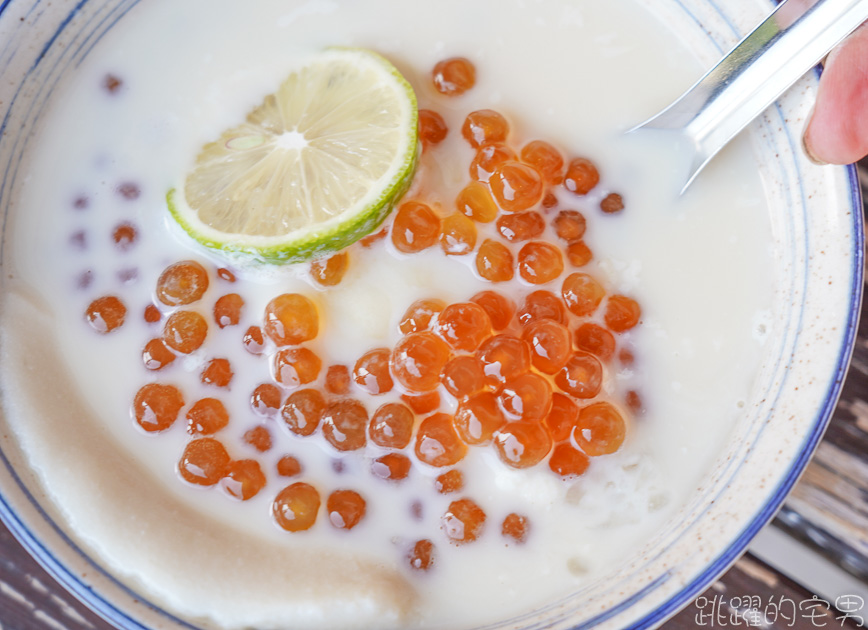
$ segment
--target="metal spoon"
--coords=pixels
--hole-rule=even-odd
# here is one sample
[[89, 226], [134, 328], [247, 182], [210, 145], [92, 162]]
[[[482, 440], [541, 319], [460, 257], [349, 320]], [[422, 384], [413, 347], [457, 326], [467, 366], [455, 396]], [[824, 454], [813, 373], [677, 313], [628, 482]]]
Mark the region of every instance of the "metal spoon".
[[786, 0], [692, 87], [663, 111], [633, 129], [664, 129], [677, 131], [686, 141], [692, 152], [690, 169], [681, 193], [686, 190], [706, 164], [740, 131], [803, 75], [812, 68], [836, 45], [868, 18], [868, 0]]

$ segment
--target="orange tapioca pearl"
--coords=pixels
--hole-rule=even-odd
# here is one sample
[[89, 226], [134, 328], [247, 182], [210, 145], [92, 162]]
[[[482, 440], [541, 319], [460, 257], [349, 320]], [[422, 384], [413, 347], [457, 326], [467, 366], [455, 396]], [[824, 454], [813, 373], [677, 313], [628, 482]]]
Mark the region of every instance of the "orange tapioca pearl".
[[148, 323], [154, 323], [159, 322], [162, 317], [161, 313], [157, 307], [153, 304], [149, 304], [145, 307], [144, 314], [144, 320]]
[[312, 278], [319, 284], [323, 286], [335, 286], [339, 284], [343, 278], [348, 268], [349, 262], [349, 258], [347, 252], [343, 251], [335, 254], [329, 257], [316, 260], [311, 263], [310, 273]]
[[619, 333], [629, 330], [637, 325], [641, 317], [641, 309], [638, 303], [631, 298], [620, 295], [612, 295], [608, 300], [605, 311], [604, 320], [608, 328], [614, 332]]
[[160, 302], [168, 306], [176, 306], [187, 305], [197, 301], [203, 296], [209, 285], [208, 274], [202, 265], [194, 261], [182, 261], [171, 265], [164, 270], [157, 281], [156, 295]]
[[548, 210], [554, 207], [558, 204], [558, 199], [556, 195], [549, 189], [544, 196], [541, 204], [544, 209]]
[[170, 351], [160, 339], [151, 339], [144, 347], [142, 356], [145, 367], [149, 370], [160, 370], [175, 360], [175, 354]]
[[498, 397], [491, 392], [483, 392], [466, 398], [459, 403], [454, 419], [454, 425], [459, 435], [464, 442], [471, 445], [487, 444], [497, 431], [506, 424], [506, 419], [498, 403]]
[[498, 168], [503, 164], [510, 161], [515, 161], [518, 159], [516, 154], [512, 149], [505, 145], [501, 144], [488, 144], [480, 147], [470, 165], [469, 169], [469, 173], [472, 180], [477, 183], [483, 183], [490, 182], [492, 176]]
[[506, 212], [520, 212], [531, 208], [539, 203], [543, 197], [544, 187], [540, 175], [534, 168], [516, 161], [507, 161], [497, 167], [489, 179], [489, 183], [493, 196], [502, 210]]
[[552, 408], [544, 421], [552, 437], [555, 442], [561, 442], [569, 439], [572, 431], [577, 423], [579, 410], [578, 406], [573, 399], [559, 392], [555, 392], [552, 396]]
[[263, 453], [269, 451], [272, 447], [273, 443], [271, 434], [267, 427], [262, 425], [258, 425], [248, 430], [243, 434], [242, 438], [244, 442], [252, 447], [259, 452]]
[[483, 308], [488, 315], [493, 328], [498, 331], [505, 329], [509, 326], [515, 313], [516, 309], [515, 303], [501, 294], [494, 291], [487, 290], [475, 294], [470, 300]]
[[452, 57], [439, 62], [433, 67], [432, 76], [435, 89], [442, 94], [449, 96], [458, 96], [475, 86], [476, 76], [475, 67], [471, 61], [462, 57]]
[[415, 454], [420, 461], [436, 467], [444, 467], [456, 464], [466, 455], [467, 446], [460, 438], [456, 430], [452, 416], [444, 413], [436, 413], [424, 419], [417, 430], [415, 446]]
[[494, 220], [499, 212], [495, 202], [486, 186], [480, 182], [472, 181], [466, 187], [461, 190], [456, 198], [455, 204], [457, 211], [475, 221], [481, 223], [488, 223]]
[[352, 490], [336, 490], [329, 497], [327, 501], [326, 508], [330, 522], [335, 528], [349, 530], [355, 527], [365, 515], [366, 511], [366, 502], [362, 496], [357, 492]]
[[487, 381], [493, 386], [498, 387], [506, 380], [528, 371], [531, 365], [529, 345], [520, 339], [507, 334], [499, 334], [485, 341], [476, 353], [477, 358], [482, 362]]
[[218, 483], [227, 473], [231, 459], [222, 443], [215, 439], [207, 437], [193, 440], [188, 443], [178, 464], [178, 472], [183, 479], [192, 484], [206, 486], [212, 486]]
[[291, 532], [307, 530], [315, 524], [321, 501], [318, 491], [312, 486], [303, 482], [297, 482], [281, 490], [272, 503], [272, 514], [277, 524], [282, 528]]
[[166, 321], [162, 336], [163, 342], [172, 349], [182, 354], [190, 354], [202, 346], [207, 335], [208, 326], [206, 320], [198, 313], [191, 311], [175, 311]]
[[592, 276], [582, 273], [573, 273], [564, 280], [562, 287], [562, 297], [568, 309], [577, 316], [588, 316], [594, 313], [605, 296], [605, 290]]
[[518, 267], [521, 277], [526, 281], [532, 284], [544, 284], [553, 280], [560, 276], [564, 269], [563, 257], [559, 248], [549, 243], [542, 241], [533, 241], [523, 245], [518, 254]]
[[450, 304], [440, 313], [433, 331], [446, 341], [455, 350], [471, 352], [477, 349], [484, 340], [491, 336], [492, 329], [490, 320], [485, 310], [477, 304], [472, 302]]
[[537, 374], [529, 372], [507, 380], [498, 396], [500, 404], [505, 413], [513, 420], [542, 421], [548, 414], [552, 405], [552, 390], [548, 380]]
[[624, 204], [622, 196], [616, 193], [611, 193], [601, 200], [600, 205], [601, 210], [605, 213], [610, 214], [619, 212], [624, 209]]
[[411, 568], [417, 570], [426, 571], [432, 567], [434, 563], [434, 546], [433, 542], [427, 539], [423, 539], [416, 542], [407, 554], [407, 560]]
[[234, 293], [222, 296], [216, 301], [213, 310], [214, 320], [221, 329], [229, 326], [233, 326], [239, 323], [241, 316], [241, 311], [244, 304], [244, 299], [239, 295]]
[[280, 389], [276, 385], [269, 383], [264, 383], [257, 386], [253, 391], [251, 395], [251, 407], [256, 414], [264, 417], [273, 416], [281, 406], [282, 397]]
[[440, 219], [429, 206], [420, 202], [410, 201], [402, 204], [396, 213], [391, 229], [392, 242], [397, 250], [404, 253], [416, 253], [432, 246], [438, 241], [440, 230]]
[[325, 380], [325, 388], [328, 393], [339, 395], [345, 395], [349, 393], [350, 383], [350, 375], [348, 367], [344, 365], [331, 365], [327, 370]]
[[117, 329], [123, 324], [127, 310], [123, 303], [116, 296], [106, 296], [97, 299], [90, 303], [86, 310], [85, 318], [93, 329], [100, 333], [105, 334]]
[[549, 466], [552, 471], [561, 476], [567, 478], [581, 476], [587, 469], [590, 462], [588, 456], [584, 453], [576, 449], [569, 443], [562, 443], [556, 445], [549, 460]]
[[502, 461], [514, 468], [525, 468], [535, 465], [544, 459], [552, 447], [552, 439], [544, 426], [537, 422], [520, 421], [508, 423], [505, 427], [501, 429], [494, 439], [496, 450]]
[[460, 470], [456, 469], [452, 469], [437, 476], [435, 480], [435, 490], [441, 494], [447, 494], [457, 492], [464, 488], [464, 477]]
[[374, 475], [384, 480], [397, 481], [405, 479], [409, 474], [411, 467], [411, 462], [409, 458], [404, 455], [396, 453], [389, 453], [374, 460], [371, 465], [371, 470]]
[[265, 322], [264, 331], [274, 342], [278, 346], [296, 345], [313, 339], [318, 335], [319, 322], [317, 310], [313, 302], [301, 294], [282, 294], [271, 300], [265, 310]]
[[423, 392], [436, 389], [439, 384], [440, 373], [452, 354], [449, 347], [442, 339], [430, 332], [417, 332], [404, 336], [396, 345], [391, 356], [391, 366], [394, 376], [403, 386], [412, 391]]
[[302, 436], [308, 436], [313, 434], [320, 422], [326, 406], [325, 399], [318, 389], [304, 389], [295, 392], [289, 396], [281, 408], [281, 416], [287, 427], [292, 433]]
[[401, 449], [407, 446], [411, 441], [414, 422], [414, 416], [412, 411], [404, 405], [399, 403], [388, 403], [378, 408], [371, 418], [368, 430], [371, 441], [380, 446]]
[[448, 509], [441, 519], [441, 523], [445, 534], [450, 541], [456, 544], [460, 544], [474, 541], [481, 535], [486, 518], [485, 512], [472, 500], [466, 498], [454, 501], [450, 504]]
[[545, 228], [545, 221], [539, 213], [534, 211], [529, 211], [513, 214], [504, 214], [498, 217], [496, 225], [499, 232], [503, 238], [510, 242], [519, 242], [540, 236], [543, 232]]
[[401, 400], [409, 406], [415, 414], [422, 415], [433, 412], [439, 408], [440, 404], [440, 395], [438, 391], [434, 390], [426, 393], [413, 395], [405, 394], [401, 395]]
[[339, 451], [347, 451], [356, 450], [365, 446], [366, 440], [366, 431], [368, 423], [368, 413], [364, 406], [358, 401], [350, 399], [336, 401], [327, 406], [322, 415], [322, 432], [327, 441]]
[[383, 228], [375, 233], [369, 235], [363, 238], [359, 242], [363, 248], [367, 248], [371, 247], [378, 242], [384, 239], [388, 234], [388, 228]]
[[586, 219], [580, 212], [573, 210], [562, 210], [557, 215], [552, 222], [553, 226], [558, 237], [570, 243], [582, 238], [586, 230]]
[[125, 222], [116, 226], [112, 233], [112, 239], [116, 246], [121, 251], [126, 251], [134, 244], [138, 236], [138, 233], [134, 225]]
[[217, 358], [211, 360], [207, 363], [200, 376], [200, 379], [203, 384], [224, 388], [228, 387], [234, 375], [230, 364], [228, 360], [224, 358]]
[[577, 351], [570, 358], [567, 363], [555, 376], [555, 383], [563, 391], [572, 395], [577, 398], [585, 399], [592, 398], [598, 394], [601, 388], [603, 374], [601, 362], [593, 355], [583, 351]]
[[580, 409], [578, 423], [572, 434], [572, 439], [580, 449], [590, 456], [598, 456], [610, 454], [616, 452], [623, 443], [626, 433], [626, 425], [622, 416], [614, 406], [607, 402], [599, 402]]
[[590, 160], [583, 158], [576, 158], [571, 161], [567, 167], [563, 184], [566, 189], [578, 195], [584, 195], [591, 191], [598, 183], [600, 178], [599, 173], [596, 167]]
[[302, 466], [297, 458], [289, 455], [285, 455], [279, 459], [276, 467], [278, 475], [284, 477], [291, 477], [299, 475], [302, 471]]
[[549, 374], [554, 374], [564, 366], [571, 355], [572, 347], [569, 329], [564, 325], [551, 319], [540, 319], [529, 324], [522, 332], [522, 339], [529, 343], [531, 350], [531, 358], [533, 366], [542, 373]]
[[596, 324], [589, 322], [585, 322], [575, 332], [575, 340], [576, 348], [590, 353], [595, 355], [604, 361], [608, 361], [613, 357], [616, 346], [616, 342], [614, 336], [606, 329]]
[[186, 414], [187, 422], [187, 432], [192, 435], [211, 435], [227, 426], [229, 421], [229, 414], [222, 402], [213, 398], [204, 398], [195, 402]]
[[501, 532], [504, 537], [511, 538], [518, 543], [522, 543], [526, 540], [530, 527], [528, 518], [524, 516], [515, 513], [511, 513], [505, 517], [502, 525]]
[[550, 291], [539, 290], [531, 293], [526, 296], [518, 312], [518, 317], [519, 321], [522, 326], [527, 326], [534, 322], [541, 320], [551, 320], [561, 324], [566, 324], [567, 319], [566, 315], [566, 311], [563, 300]]
[[428, 330], [432, 319], [442, 311], [446, 305], [442, 300], [430, 299], [423, 299], [413, 302], [404, 314], [399, 325], [399, 330], [406, 335], [412, 333]]
[[481, 277], [492, 282], [503, 282], [512, 279], [514, 275], [514, 261], [513, 256], [509, 249], [502, 244], [490, 239], [486, 239], [479, 248], [476, 258], [476, 269]]
[[440, 114], [431, 110], [423, 109], [419, 109], [418, 113], [419, 125], [419, 137], [423, 145], [423, 149], [426, 149], [432, 145], [438, 144], [446, 138], [448, 131], [448, 127]]
[[244, 334], [242, 341], [244, 348], [251, 354], [257, 355], [260, 354], [264, 351], [265, 339], [262, 331], [259, 326], [250, 326]]
[[164, 385], [157, 383], [150, 383], [143, 386], [136, 394], [133, 405], [133, 413], [136, 421], [141, 428], [148, 432], [162, 432], [172, 426], [184, 404], [183, 396], [177, 388], [171, 385]]
[[506, 119], [499, 113], [490, 109], [472, 111], [464, 121], [462, 128], [462, 135], [472, 147], [477, 148], [486, 144], [499, 144], [505, 142], [509, 132], [509, 125]]
[[286, 388], [293, 388], [312, 382], [318, 377], [322, 364], [321, 360], [314, 352], [307, 348], [302, 347], [298, 348], [284, 348], [275, 355], [274, 362], [274, 379]]
[[588, 264], [593, 258], [593, 254], [584, 241], [579, 240], [568, 244], [566, 248], [567, 259], [573, 267], [582, 267]]
[[441, 382], [451, 395], [460, 400], [486, 390], [488, 386], [483, 364], [476, 356], [462, 355], [453, 358], [444, 366], [441, 376]]
[[218, 268], [217, 273], [218, 277], [227, 282], [234, 283], [236, 280], [235, 274], [230, 270], [226, 268]]
[[477, 230], [473, 221], [462, 213], [456, 212], [444, 218], [441, 224], [440, 244], [443, 251], [446, 255], [466, 255], [473, 251], [476, 245], [477, 237]]
[[262, 471], [259, 463], [251, 459], [231, 461], [228, 466], [226, 475], [221, 480], [221, 487], [230, 497], [242, 501], [248, 500], [260, 492], [266, 484], [266, 478]]
[[520, 156], [521, 161], [531, 166], [537, 170], [547, 184], [558, 184], [563, 181], [564, 167], [565, 163], [562, 154], [553, 146], [547, 142], [539, 140], [535, 140], [530, 142], [522, 148]]
[[639, 394], [635, 390], [631, 390], [626, 393], [625, 400], [626, 404], [630, 410], [636, 413], [640, 412], [642, 410], [643, 404], [642, 400]]
[[387, 393], [393, 388], [393, 382], [389, 369], [390, 351], [386, 348], [379, 348], [367, 352], [356, 362], [353, 372], [353, 379], [359, 387], [369, 394], [376, 395]]

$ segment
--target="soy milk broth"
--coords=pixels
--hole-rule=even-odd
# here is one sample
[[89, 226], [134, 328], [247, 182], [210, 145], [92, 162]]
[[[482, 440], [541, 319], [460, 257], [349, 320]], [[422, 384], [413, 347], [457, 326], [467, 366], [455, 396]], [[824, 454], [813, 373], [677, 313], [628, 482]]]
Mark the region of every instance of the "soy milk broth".
[[[731, 146], [680, 201], [671, 196], [678, 173], [665, 140], [623, 140], [619, 133], [655, 111], [694, 80], [701, 71], [665, 26], [628, 0], [558, 2], [441, 0], [425, 4], [380, 0], [227, 3], [218, 10], [207, 0], [150, 0], [135, 7], [94, 49], [59, 92], [37, 140], [10, 239], [11, 302], [35, 317], [6, 317], [7, 337], [48, 339], [51, 353], [41, 358], [47, 374], [58, 374], [80, 392], [83, 416], [73, 418], [93, 435], [94, 458], [61, 459], [70, 419], [57, 408], [59, 428], [39, 428], [6, 373], [11, 422], [42, 480], [78, 538], [147, 597], [180, 615], [227, 627], [470, 627], [510, 618], [567, 595], [616, 568], [661, 528], [691, 497], [735, 422], [757, 366], [771, 293], [769, 225], [761, 186], [747, 141]], [[407, 482], [383, 485], [352, 453], [336, 468], [337, 453], [317, 436], [297, 441], [271, 423], [275, 446], [261, 461], [269, 480], [264, 492], [241, 504], [218, 491], [193, 489], [178, 480], [174, 467], [187, 439], [181, 418], [165, 435], [143, 436], [129, 418], [130, 403], [141, 384], [155, 379], [141, 365], [141, 347], [158, 331], [140, 318], [162, 269], [178, 260], [207, 257], [170, 227], [163, 196], [180, 183], [202, 145], [239, 121], [280, 83], [300, 55], [331, 45], [367, 47], [386, 55], [415, 86], [420, 106], [441, 112], [450, 128], [448, 140], [422, 158], [420, 176], [409, 196], [440, 203], [446, 212], [465, 181], [472, 151], [460, 136], [461, 121], [473, 109], [494, 108], [509, 117], [516, 146], [536, 138], [552, 141], [568, 156], [587, 156], [599, 165], [605, 186], [623, 193], [628, 207], [619, 217], [601, 216], [596, 191], [584, 200], [560, 193], [562, 207], [575, 207], [588, 217], [587, 241], [596, 257], [590, 273], [643, 304], [643, 324], [627, 337], [638, 358], [635, 370], [611, 370], [605, 387], [613, 395], [638, 386], [648, 411], [629, 423], [628, 441], [617, 454], [595, 459], [587, 474], [574, 483], [562, 482], [543, 465], [521, 473], [501, 465], [491, 449], [472, 449], [463, 463], [466, 492], [487, 509], [487, 530], [479, 541], [458, 548], [447, 544], [436, 524], [453, 496], [433, 493], [431, 471], [416, 465]], [[248, 392], [269, 379], [268, 361], [245, 354], [239, 338], [278, 293], [300, 292], [318, 301], [322, 333], [311, 346], [329, 364], [351, 364], [369, 348], [395, 345], [399, 318], [411, 301], [428, 296], [458, 302], [489, 286], [473, 276], [470, 257], [445, 258], [438, 248], [405, 257], [389, 247], [353, 248], [350, 270], [339, 287], [321, 292], [298, 270], [244, 275], [234, 286], [213, 276], [200, 310], [207, 316], [217, 296], [238, 291], [246, 301], [241, 325], [220, 330], [211, 323], [205, 350], [178, 360], [155, 380], [182, 383], [187, 403], [211, 394], [225, 402], [233, 420], [219, 436], [234, 457], [249, 457], [240, 436], [259, 421], [249, 410]], [[297, 535], [277, 529], [269, 517], [270, 500], [288, 481], [273, 474], [276, 459], [287, 452], [301, 459], [304, 479], [327, 492], [348, 486], [368, 500], [368, 516], [352, 533], [333, 530], [322, 512], [314, 529]], [[427, 76], [437, 60], [454, 55], [468, 56], [478, 68], [477, 86], [461, 98], [436, 95]], [[118, 294], [129, 307], [125, 326], [108, 336], [95, 335], [81, 317], [91, 299]], [[197, 386], [198, 372], [210, 357], [229, 357], [235, 373], [230, 396]], [[437, 568], [420, 577], [407, 568], [403, 549], [419, 537], [436, 541]], [[529, 516], [533, 530], [527, 544], [505, 546], [499, 523], [512, 510]], [[121, 253], [109, 239], [113, 227], [126, 220], [138, 226], [138, 241]], [[110, 478], [118, 472], [144, 500], [130, 501]], [[109, 72], [124, 82], [116, 95], [99, 88]], [[126, 200], [117, 190], [123, 183], [135, 183], [139, 197]], [[520, 297], [534, 289], [514, 280], [507, 290]], [[177, 532], [198, 530], [202, 533], [180, 545]], [[255, 564], [270, 553], [281, 562]], [[77, 198], [87, 198], [86, 209], [73, 208]], [[101, 469], [120, 460], [125, 470]]]

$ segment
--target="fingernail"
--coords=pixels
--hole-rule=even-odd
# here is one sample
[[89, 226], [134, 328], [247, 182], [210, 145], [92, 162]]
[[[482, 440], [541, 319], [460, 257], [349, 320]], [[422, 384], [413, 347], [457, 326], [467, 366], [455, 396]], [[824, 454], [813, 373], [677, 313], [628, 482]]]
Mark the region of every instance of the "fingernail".
[[802, 136], [802, 147], [805, 154], [809, 161], [816, 165], [823, 166], [827, 165], [829, 163], [815, 156], [808, 138], [811, 124], [811, 120], [813, 116], [813, 112], [812, 111]]

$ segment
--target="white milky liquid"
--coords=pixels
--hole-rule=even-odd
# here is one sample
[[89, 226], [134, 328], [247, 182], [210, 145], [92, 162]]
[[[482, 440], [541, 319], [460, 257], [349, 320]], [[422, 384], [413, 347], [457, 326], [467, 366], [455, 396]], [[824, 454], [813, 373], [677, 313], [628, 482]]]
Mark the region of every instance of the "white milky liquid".
[[[549, 2], [439, 0], [431, 3], [367, 0], [353, 2], [261, 0], [215, 5], [211, 0], [150, 0], [134, 8], [99, 44], [63, 86], [40, 132], [13, 225], [7, 334], [25, 339], [35, 333], [51, 352], [35, 360], [80, 393], [82, 416], [50, 403], [41, 422], [32, 421], [27, 388], [10, 394], [10, 423], [71, 529], [111, 570], [175, 614], [231, 628], [384, 627], [462, 628], [511, 618], [563, 597], [622, 564], [690, 499], [735, 422], [756, 370], [771, 293], [769, 225], [749, 144], [739, 140], [716, 160], [683, 199], [675, 199], [676, 159], [663, 140], [624, 141], [620, 132], [653, 113], [698, 77], [699, 69], [673, 36], [644, 10], [624, 0]], [[406, 482], [386, 485], [366, 469], [377, 448], [343, 458], [342, 473], [332, 465], [339, 455], [318, 436], [301, 440], [271, 421], [275, 447], [261, 459], [269, 485], [250, 502], [231, 501], [220, 489], [192, 489], [177, 478], [175, 465], [187, 439], [182, 420], [163, 435], [142, 435], [130, 418], [130, 403], [141, 384], [153, 380], [183, 384], [187, 403], [207, 394], [223, 399], [233, 419], [219, 436], [234, 457], [253, 457], [240, 435], [260, 421], [249, 411], [249, 391], [269, 378], [268, 361], [244, 353], [239, 340], [247, 326], [260, 323], [265, 304], [278, 293], [301, 292], [318, 302], [321, 336], [309, 346], [331, 363], [351, 364], [369, 348], [395, 345], [399, 318], [410, 302], [425, 296], [460, 302], [486, 287], [463, 258], [445, 258], [438, 248], [412, 256], [397, 255], [389, 246], [352, 249], [350, 271], [338, 287], [322, 292], [301, 271], [242, 278], [234, 286], [213, 276], [200, 308], [207, 318], [217, 297], [237, 290], [246, 299], [241, 325], [221, 330], [212, 325], [204, 348], [155, 375], [141, 366], [141, 347], [159, 331], [140, 318], [162, 269], [177, 260], [208, 257], [170, 229], [163, 196], [182, 181], [200, 147], [240, 120], [280, 83], [299, 56], [330, 45], [367, 47], [386, 55], [416, 88], [420, 106], [443, 113], [451, 130], [445, 142], [425, 156], [413, 195], [448, 213], [473, 153], [458, 133], [464, 116], [474, 109], [493, 108], [509, 116], [514, 147], [536, 138], [552, 141], [568, 156], [586, 156], [598, 163], [603, 179], [598, 191], [581, 200], [563, 191], [559, 200], [589, 217], [586, 241], [596, 256], [589, 269], [611, 292], [634, 296], [643, 306], [643, 324], [624, 341], [638, 357], [635, 369], [609, 368], [605, 392], [615, 397], [637, 386], [648, 411], [630, 422], [627, 442], [617, 454], [594, 459], [587, 475], [564, 483], [544, 466], [517, 472], [500, 463], [491, 448], [473, 449], [462, 463], [468, 495], [485, 508], [489, 518], [481, 540], [459, 547], [447, 545], [437, 523], [452, 498], [432, 492], [433, 470], [417, 464]], [[313, 530], [293, 535], [276, 527], [269, 517], [270, 501], [289, 482], [274, 474], [275, 461], [288, 452], [303, 460], [303, 479], [323, 489], [354, 488], [368, 498], [368, 515], [352, 533], [334, 530], [323, 515]], [[477, 87], [458, 99], [436, 95], [427, 76], [437, 60], [458, 55], [470, 58], [477, 66]], [[82, 318], [91, 299], [117, 294], [129, 308], [126, 325], [108, 336], [95, 335]], [[228, 396], [195, 385], [203, 363], [212, 357], [229, 357], [236, 373]], [[436, 568], [421, 576], [408, 569], [403, 551], [419, 537], [436, 540]], [[508, 512], [527, 514], [533, 526], [527, 544], [506, 546], [498, 528]], [[111, 229], [125, 220], [137, 225], [140, 238], [129, 251], [119, 252], [110, 239]], [[605, 189], [622, 192], [628, 208], [618, 216], [603, 216], [596, 207]], [[82, 434], [88, 434], [94, 456], [65, 458]], [[112, 96], [100, 87], [107, 72], [122, 79], [122, 89]], [[136, 200], [123, 199], [116, 189], [131, 181], [142, 191]], [[519, 297], [535, 289], [513, 280], [506, 289]], [[78, 197], [87, 197], [87, 209], [72, 207]], [[412, 515], [415, 502], [421, 503], [422, 520]], [[366, 402], [371, 410], [390, 397]]]

